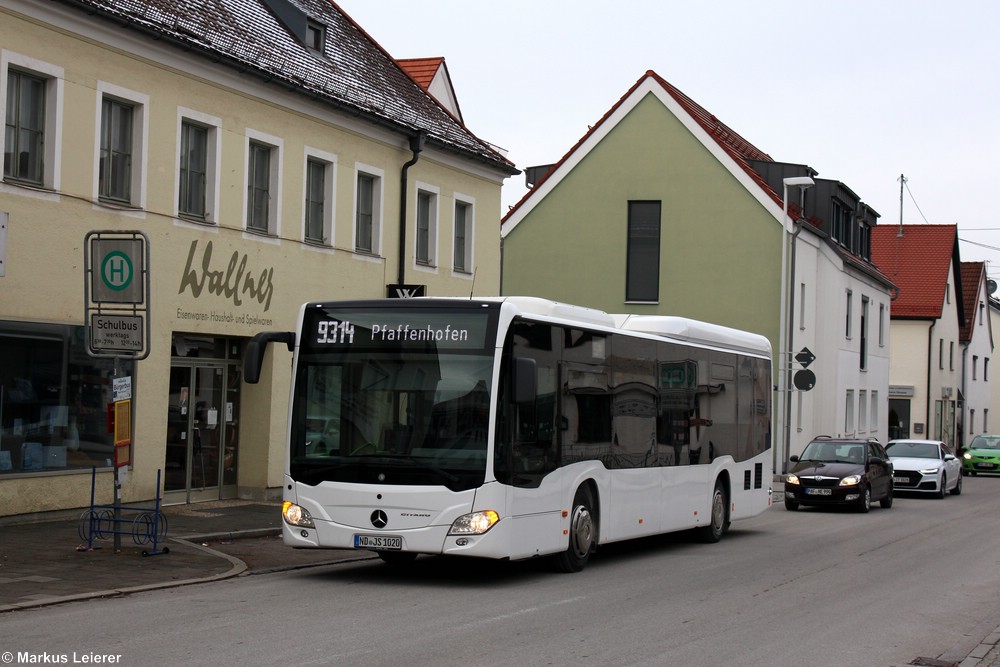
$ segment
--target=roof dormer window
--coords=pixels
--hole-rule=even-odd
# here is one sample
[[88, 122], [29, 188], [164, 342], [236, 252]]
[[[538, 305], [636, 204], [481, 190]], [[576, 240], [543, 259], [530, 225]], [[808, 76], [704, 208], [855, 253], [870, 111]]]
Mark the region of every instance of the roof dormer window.
[[322, 54], [324, 52], [325, 38], [325, 26], [313, 20], [308, 20], [306, 28], [305, 41], [306, 47], [312, 51]]

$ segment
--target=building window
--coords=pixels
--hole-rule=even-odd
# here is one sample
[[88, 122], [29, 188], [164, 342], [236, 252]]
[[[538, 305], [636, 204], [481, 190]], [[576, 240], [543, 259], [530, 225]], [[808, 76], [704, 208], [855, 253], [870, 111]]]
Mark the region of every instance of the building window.
[[249, 148], [247, 219], [247, 229], [268, 234], [270, 221], [271, 179], [270, 180], [271, 168], [272, 147], [255, 141], [250, 141]]
[[322, 54], [324, 52], [325, 38], [325, 26], [309, 19], [306, 26], [306, 47], [312, 51]]
[[853, 294], [851, 290], [847, 290], [846, 297], [845, 337], [850, 340], [852, 336], [852, 320], [853, 298]]
[[845, 409], [845, 434], [849, 436], [854, 433], [855, 425], [855, 419], [854, 390], [846, 390]]
[[989, 433], [988, 418], [988, 414], [989, 410], [984, 408], [983, 411], [983, 427], [982, 433]]
[[436, 192], [418, 188], [417, 195], [416, 219], [415, 254], [416, 263], [425, 266], [434, 266], [436, 261], [437, 225], [437, 209], [438, 197]]
[[306, 164], [305, 222], [304, 240], [321, 244], [325, 242], [325, 224], [327, 164], [309, 157]]
[[635, 302], [658, 302], [661, 211], [661, 201], [629, 201], [628, 206], [627, 271], [626, 280], [626, 301]]
[[955, 367], [954, 366], [954, 357], [955, 341], [949, 341], [949, 370], [953, 371]]
[[969, 416], [970, 414], [969, 421], [969, 433], [970, 435], [974, 434], [975, 409], [970, 409]]
[[867, 390], [859, 390], [859, 400], [858, 404], [859, 416], [858, 414], [859, 431], [863, 433], [867, 431], [868, 424], [867, 420], [868, 400]]
[[885, 304], [880, 303], [879, 306], [878, 337], [880, 347], [884, 347], [885, 343]]
[[454, 230], [454, 239], [453, 243], [454, 253], [453, 267], [455, 272], [471, 273], [472, 261], [472, 204], [456, 200], [455, 207]]
[[127, 204], [131, 202], [133, 131], [133, 106], [115, 99], [105, 97], [102, 102], [100, 141], [99, 176], [98, 194], [99, 198]]
[[975, 380], [977, 379], [977, 375], [978, 359], [979, 359], [978, 355], [973, 355], [972, 360], [972, 379]]
[[360, 253], [378, 255], [380, 251], [380, 213], [381, 191], [381, 176], [373, 173], [359, 171], [357, 178], [355, 238], [355, 250]]
[[861, 305], [860, 334], [860, 370], [867, 370], [868, 324], [869, 299], [863, 295]]
[[7, 74], [6, 119], [4, 153], [4, 178], [44, 186], [44, 165], [46, 104], [46, 80], [18, 70], [10, 69]]
[[876, 434], [879, 430], [879, 423], [878, 418], [879, 414], [878, 409], [878, 391], [871, 391], [870, 402], [870, 413], [869, 415], [871, 427], [871, 431]]
[[943, 370], [944, 368], [943, 357], [944, 343], [943, 339], [939, 339], [939, 369]]
[[182, 120], [180, 151], [178, 211], [181, 215], [204, 219], [207, 213], [208, 142], [208, 128]]
[[988, 370], [989, 358], [983, 358], [983, 381], [986, 382], [988, 381]]
[[804, 331], [806, 328], [806, 287], [805, 283], [800, 283], [799, 312], [799, 329]]
[[0, 321], [0, 383], [4, 388], [0, 395], [0, 474], [44, 473], [74, 469], [89, 473], [92, 468], [112, 468], [113, 435], [107, 432], [107, 407], [112, 401], [112, 383], [116, 364], [122, 363], [121, 373], [131, 377], [134, 362], [92, 358], [87, 353], [83, 327]]

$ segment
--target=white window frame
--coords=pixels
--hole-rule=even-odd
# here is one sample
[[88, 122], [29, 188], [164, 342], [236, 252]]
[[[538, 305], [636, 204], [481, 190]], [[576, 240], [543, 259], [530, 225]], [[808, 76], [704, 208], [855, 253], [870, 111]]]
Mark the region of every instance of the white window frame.
[[[244, 145], [244, 169], [243, 198], [244, 208], [242, 218], [242, 225], [246, 236], [259, 238], [262, 234], [271, 237], [280, 237], [281, 233], [280, 211], [282, 210], [282, 191], [280, 175], [283, 171], [283, 142], [281, 138], [248, 128], [245, 132]], [[248, 228], [249, 220], [250, 204], [249, 199], [251, 142], [270, 147], [271, 151], [269, 162], [268, 209], [267, 231], [257, 230]]]
[[132, 108], [130, 186], [128, 205], [136, 208], [145, 209], [147, 202], [147, 187], [148, 123], [149, 95], [135, 91], [104, 81], [98, 81], [96, 86], [95, 141], [94, 151], [93, 198], [113, 205], [125, 203], [101, 197], [100, 188], [100, 169], [103, 113], [103, 102], [107, 99], [127, 105]]
[[[185, 220], [215, 224], [219, 222], [218, 204], [220, 199], [221, 148], [220, 147], [222, 118], [178, 106], [176, 133], [176, 159], [174, 167], [175, 180], [174, 197], [174, 216]], [[183, 127], [185, 123], [201, 126], [207, 131], [206, 144], [205, 207], [205, 215], [202, 217], [180, 212], [180, 170]]]
[[325, 164], [323, 222], [322, 220], [323, 233], [322, 246], [333, 247], [335, 243], [336, 200], [335, 195], [336, 173], [338, 161], [338, 156], [314, 147], [306, 146], [304, 151], [303, 164], [303, 184], [302, 197], [303, 207], [301, 237], [303, 241], [311, 245], [318, 244], [315, 240], [307, 239], [306, 233], [307, 214], [306, 199], [309, 187], [308, 178], [308, 167], [310, 160]]
[[[475, 218], [476, 209], [475, 198], [455, 192], [454, 199], [452, 234], [452, 276], [471, 279], [475, 272]], [[466, 210], [464, 251], [465, 255], [465, 266], [462, 270], [455, 267], [454, 257], [455, 245], [457, 241], [457, 211], [459, 206], [463, 206]]]
[[[355, 257], [381, 259], [382, 253], [383, 211], [384, 179], [384, 170], [373, 166], [361, 163], [355, 163], [353, 183], [352, 247]], [[363, 175], [372, 178], [372, 214], [371, 247], [370, 251], [358, 249], [358, 216], [359, 212], [358, 191], [359, 178]]]
[[[418, 270], [436, 272], [438, 261], [438, 247], [440, 210], [440, 188], [418, 181], [416, 185], [414, 199], [414, 206], [413, 267]], [[422, 259], [418, 256], [420, 215], [420, 204], [421, 194], [429, 197], [428, 223], [427, 257]]]
[[[64, 91], [64, 68], [5, 49], [0, 49], [0, 117], [6, 118], [8, 72], [12, 67], [46, 80], [45, 95], [45, 118], [43, 158], [43, 176], [42, 189], [57, 191], [61, 188], [61, 166]], [[3, 153], [6, 131], [0, 134], [0, 154]]]

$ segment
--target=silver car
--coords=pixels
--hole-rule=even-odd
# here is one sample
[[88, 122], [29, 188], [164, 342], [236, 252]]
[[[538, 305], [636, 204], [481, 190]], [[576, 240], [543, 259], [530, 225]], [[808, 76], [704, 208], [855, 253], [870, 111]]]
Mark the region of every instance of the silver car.
[[949, 491], [952, 495], [960, 495], [962, 488], [962, 469], [961, 462], [942, 441], [921, 439], [897, 439], [889, 442], [885, 448], [894, 466], [893, 480], [896, 491], [929, 493], [938, 498], [944, 498]]

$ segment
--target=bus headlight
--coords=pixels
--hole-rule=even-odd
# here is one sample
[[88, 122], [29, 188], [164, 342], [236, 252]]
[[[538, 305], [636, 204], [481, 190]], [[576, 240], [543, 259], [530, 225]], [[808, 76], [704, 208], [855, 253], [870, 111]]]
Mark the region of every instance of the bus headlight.
[[310, 513], [305, 509], [289, 501], [284, 501], [283, 504], [282, 514], [285, 521], [290, 524], [295, 526], [312, 528], [315, 527]]
[[464, 515], [456, 519], [453, 523], [449, 531], [449, 535], [477, 535], [485, 533], [493, 527], [500, 519], [499, 515], [496, 511], [490, 510], [485, 510]]

